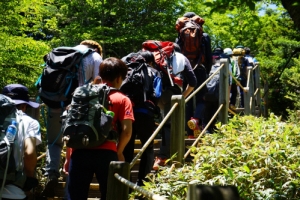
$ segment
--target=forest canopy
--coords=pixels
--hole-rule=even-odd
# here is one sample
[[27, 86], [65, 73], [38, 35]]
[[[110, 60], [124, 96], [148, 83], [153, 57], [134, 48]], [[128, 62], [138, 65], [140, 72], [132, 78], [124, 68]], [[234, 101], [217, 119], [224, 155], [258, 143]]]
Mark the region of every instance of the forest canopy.
[[[250, 48], [252, 53], [260, 63], [263, 84], [268, 81], [271, 109], [275, 114], [286, 115], [286, 109], [299, 109], [299, 79], [300, 62], [299, 57], [300, 46], [299, 19], [295, 12], [299, 6], [296, 0], [280, 1], [261, 1], [257, 0], [243, 1], [218, 0], [214, 1], [207, 0], [193, 1], [142, 0], [138, 1], [84, 0], [65, 1], [59, 0], [28, 0], [20, 1], [12, 0], [8, 2], [0, 2], [0, 22], [1, 36], [0, 45], [2, 50], [0, 54], [0, 61], [2, 66], [0, 70], [0, 86], [17, 82], [28, 86], [33, 97], [37, 91], [34, 85], [42, 70], [43, 56], [53, 48], [60, 46], [74, 46], [86, 39], [96, 40], [102, 45], [104, 52], [104, 58], [112, 56], [120, 58], [129, 53], [140, 49], [143, 41], [150, 39], [174, 41], [177, 36], [175, 25], [176, 19], [188, 11], [193, 11], [205, 19], [204, 31], [208, 33], [212, 40], [212, 49], [219, 46], [223, 48], [235, 46], [241, 44]], [[270, 3], [275, 6], [269, 7]]]

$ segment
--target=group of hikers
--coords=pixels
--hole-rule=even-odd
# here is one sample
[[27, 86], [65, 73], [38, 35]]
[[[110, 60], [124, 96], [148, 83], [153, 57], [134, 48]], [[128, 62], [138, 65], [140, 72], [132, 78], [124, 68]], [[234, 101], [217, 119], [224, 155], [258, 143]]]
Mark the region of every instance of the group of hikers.
[[[46, 66], [36, 84], [40, 98], [47, 107], [46, 127], [47, 131], [47, 145], [45, 173], [47, 179], [44, 189], [41, 194], [41, 198], [54, 197], [60, 174], [61, 153], [65, 143], [67, 146], [66, 157], [62, 172], [68, 175], [66, 199], [87, 199], [90, 184], [95, 174], [100, 185], [101, 199], [106, 199], [109, 165], [111, 161], [125, 161], [130, 163], [133, 159], [135, 139], [139, 139], [144, 146], [156, 128], [156, 122], [162, 119], [171, 109], [171, 95], [182, 95], [185, 99], [208, 78], [220, 65], [220, 60], [225, 57], [229, 62], [229, 71], [235, 78], [230, 80], [228, 85], [231, 91], [230, 100], [230, 108], [234, 110], [236, 106], [243, 107], [243, 91], [237, 86], [236, 79], [240, 82], [242, 86], [246, 86], [247, 72], [247, 66], [254, 66], [255, 60], [250, 54], [250, 49], [239, 45], [234, 48], [215, 48], [212, 52], [209, 35], [203, 32], [202, 26], [205, 21], [193, 12], [189, 12], [175, 22], [178, 35], [175, 42], [151, 40], [143, 41], [141, 51], [130, 53], [122, 58], [109, 57], [103, 60], [102, 49], [100, 44], [92, 40], [85, 40], [75, 47], [57, 47], [44, 57]], [[6, 115], [1, 116], [1, 131], [5, 134], [12, 123], [13, 118], [17, 123], [18, 132], [13, 142], [7, 141], [2, 133], [0, 141], [4, 143], [6, 149], [11, 149], [6, 156], [15, 161], [16, 168], [13, 172], [1, 161], [1, 166], [6, 169], [4, 173], [0, 170], [0, 177], [2, 181], [1, 194], [2, 199], [27, 199], [24, 191], [28, 191], [39, 184], [35, 177], [36, 157], [36, 146], [41, 143], [41, 135], [38, 122], [25, 114], [27, 106], [38, 108], [39, 104], [29, 100], [28, 89], [22, 84], [11, 84], [4, 87], [0, 101], [2, 109], [15, 108]], [[219, 74], [216, 74], [195, 96], [192, 101], [186, 103], [186, 127], [187, 137], [192, 138], [196, 137], [201, 129], [206, 126], [218, 107]], [[169, 120], [162, 128], [162, 140], [158, 156], [154, 158], [153, 140], [143, 153], [140, 161], [138, 178], [136, 184], [141, 187], [147, 179], [147, 174], [163, 165], [170, 156], [171, 124]], [[214, 133], [214, 122], [207, 129], [207, 134]], [[16, 171], [21, 174], [18, 178], [8, 176]], [[236, 102], [238, 92], [241, 98], [240, 103]], [[3, 177], [1, 173], [8, 175]]]

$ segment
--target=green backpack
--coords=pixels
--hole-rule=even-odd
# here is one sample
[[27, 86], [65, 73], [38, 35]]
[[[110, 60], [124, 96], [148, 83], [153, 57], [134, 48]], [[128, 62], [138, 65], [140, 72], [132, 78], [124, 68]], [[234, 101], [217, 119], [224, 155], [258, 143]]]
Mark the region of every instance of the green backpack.
[[117, 89], [109, 87], [105, 84], [87, 84], [76, 89], [73, 95], [71, 104], [67, 108], [64, 112], [62, 116], [62, 127], [63, 139], [66, 143], [66, 147], [77, 148], [92, 148], [98, 146], [102, 144], [107, 140], [117, 140], [117, 133], [112, 130], [113, 112], [107, 110], [109, 104], [108, 100], [108, 96], [111, 91]]

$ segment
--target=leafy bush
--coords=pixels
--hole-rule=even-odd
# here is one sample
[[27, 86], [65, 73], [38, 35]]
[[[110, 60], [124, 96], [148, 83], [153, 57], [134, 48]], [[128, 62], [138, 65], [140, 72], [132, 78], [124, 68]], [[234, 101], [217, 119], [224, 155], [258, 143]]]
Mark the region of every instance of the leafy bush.
[[192, 154], [194, 158], [193, 163], [185, 163], [182, 167], [177, 168], [172, 171], [166, 167], [155, 175], [150, 173], [149, 178], [150, 182], [146, 182], [144, 188], [155, 193], [166, 196], [170, 199], [185, 199], [186, 197], [188, 183], [192, 182], [201, 184], [214, 185], [233, 185], [237, 186], [242, 199], [300, 199], [299, 186], [300, 188], [300, 172], [299, 159], [300, 155], [299, 148], [300, 136], [299, 117], [287, 122], [281, 122], [281, 119], [272, 114], [269, 119], [259, 118], [252, 116], [236, 116], [226, 125], [222, 125], [218, 124], [218, 134], [205, 135], [198, 147], [192, 147]]

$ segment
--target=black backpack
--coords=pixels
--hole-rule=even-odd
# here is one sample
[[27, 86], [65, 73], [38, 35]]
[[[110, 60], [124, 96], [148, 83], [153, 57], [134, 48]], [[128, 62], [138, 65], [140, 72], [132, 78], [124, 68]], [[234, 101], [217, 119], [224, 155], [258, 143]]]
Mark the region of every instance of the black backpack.
[[[219, 100], [219, 88], [220, 72], [218, 72], [206, 83], [207, 89], [207, 93], [205, 95], [205, 101], [216, 102]], [[215, 65], [213, 66], [212, 67], [209, 76], [210, 76], [221, 66]]]
[[107, 110], [109, 105], [108, 98], [110, 91], [118, 89], [109, 87], [105, 84], [90, 84], [92, 83], [76, 88], [73, 95], [71, 104], [67, 108], [64, 112], [62, 116], [62, 127], [63, 139], [68, 147], [75, 148], [92, 148], [98, 146], [102, 144], [107, 140], [117, 140], [117, 133], [112, 130], [113, 113]]
[[122, 61], [125, 62], [128, 67], [128, 71], [127, 75], [120, 88], [120, 92], [121, 91], [130, 99], [132, 103], [134, 108], [141, 107], [146, 107], [157, 112], [156, 107], [159, 98], [161, 94], [162, 87], [161, 86], [161, 74], [157, 70], [146, 64], [144, 58], [138, 53], [130, 53], [130, 54], [122, 58]]
[[83, 58], [94, 50], [88, 48], [84, 51], [79, 50], [75, 47], [59, 47], [54, 49], [50, 52], [44, 56], [45, 66], [41, 75], [36, 84], [39, 92], [39, 96], [44, 103], [51, 108], [60, 108], [64, 107], [70, 103], [71, 99], [71, 95], [78, 86], [78, 77], [77, 72], [82, 63], [81, 62]]

